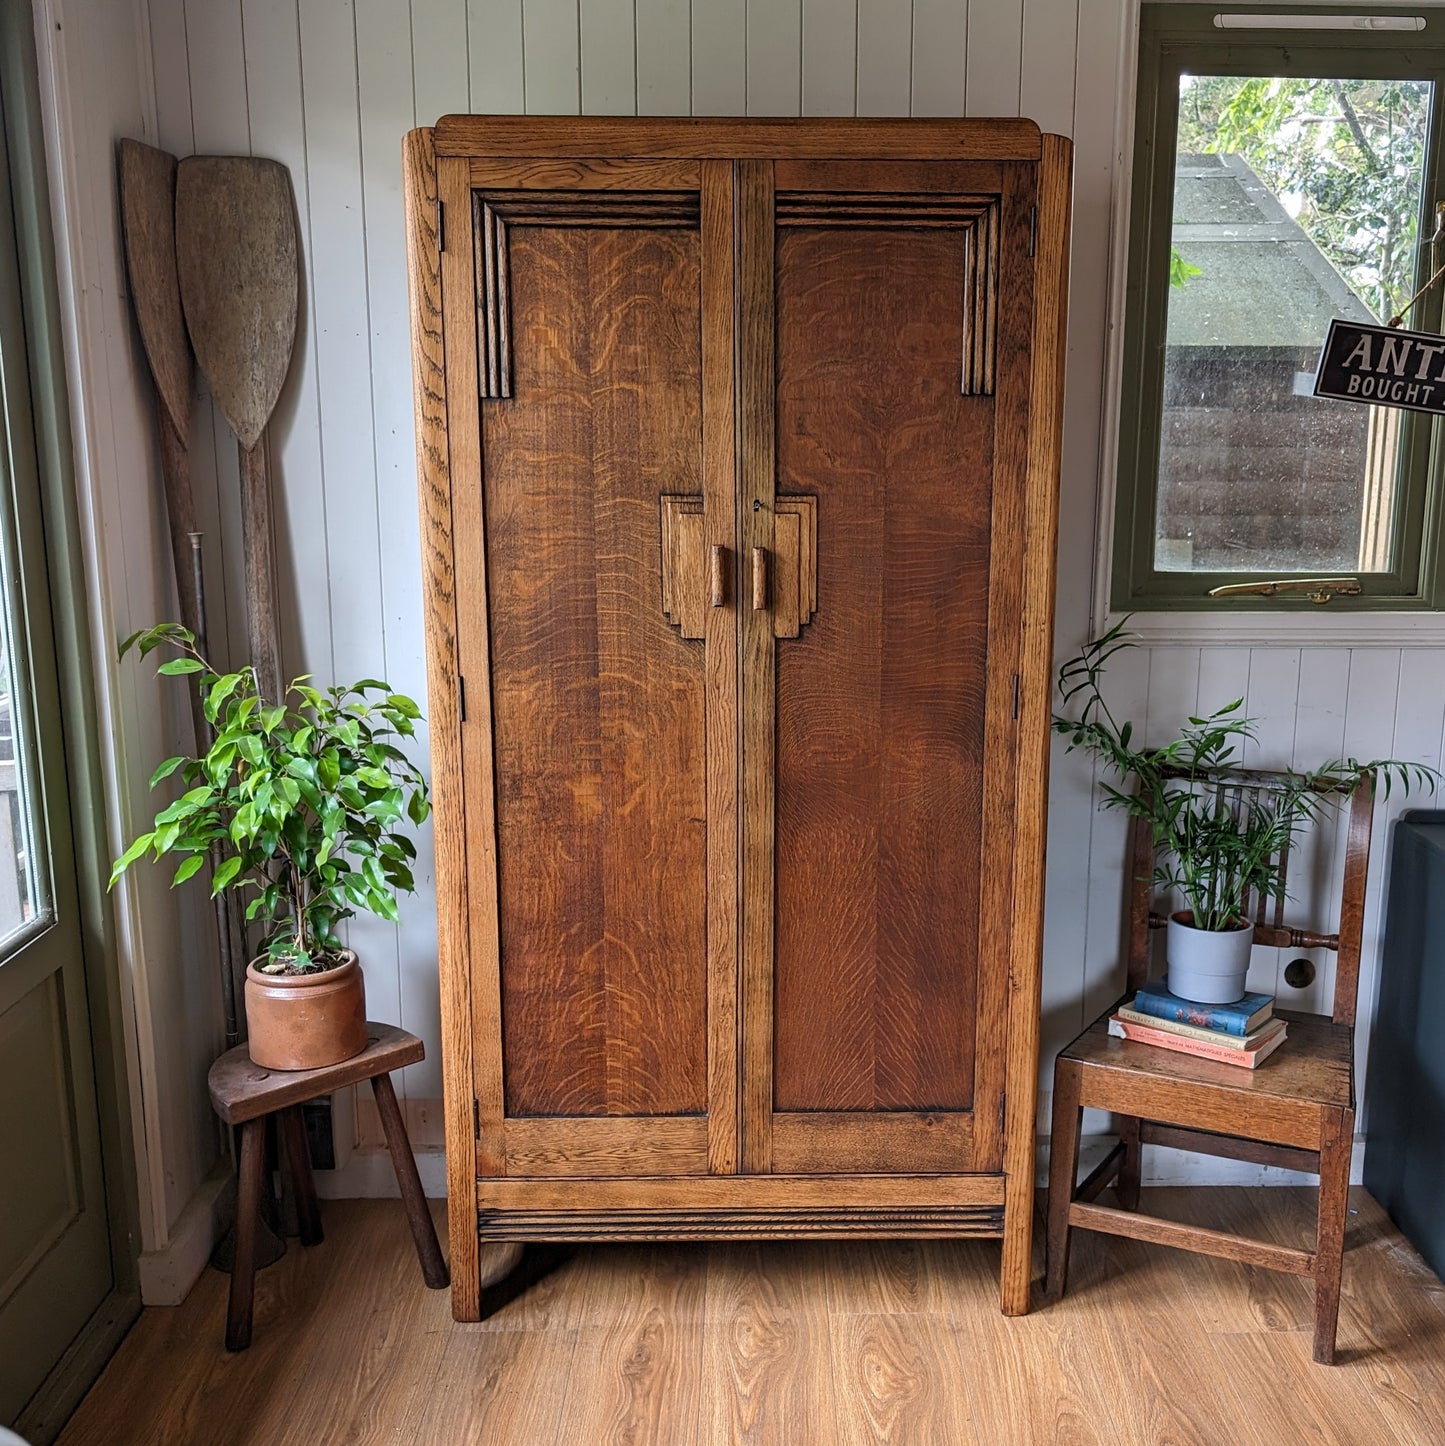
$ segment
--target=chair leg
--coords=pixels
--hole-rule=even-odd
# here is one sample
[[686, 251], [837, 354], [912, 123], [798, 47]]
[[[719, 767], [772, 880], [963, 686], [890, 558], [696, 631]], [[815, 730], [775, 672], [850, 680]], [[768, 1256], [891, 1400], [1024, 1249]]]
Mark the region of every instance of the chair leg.
[[1323, 1124], [1320, 1157], [1320, 1177], [1315, 1265], [1315, 1320], [1313, 1358], [1319, 1364], [1334, 1364], [1341, 1285], [1354, 1119], [1353, 1110], [1337, 1109], [1327, 1113]]
[[1116, 1121], [1124, 1151], [1115, 1184], [1115, 1192], [1120, 1206], [1125, 1210], [1134, 1211], [1138, 1209], [1140, 1194], [1141, 1164], [1142, 1149], [1140, 1137], [1141, 1131], [1141, 1120], [1136, 1117], [1119, 1117]]
[[323, 1238], [319, 1206], [311, 1165], [303, 1115], [300, 1106], [290, 1106], [279, 1113], [278, 1122], [294, 1191], [300, 1241], [305, 1246], [320, 1244]]
[[389, 1074], [383, 1073], [373, 1077], [371, 1082], [425, 1282], [431, 1289], [446, 1288], [450, 1280], [448, 1268], [443, 1258], [421, 1184], [414, 1157]]
[[234, 1257], [230, 1280], [225, 1342], [227, 1350], [235, 1352], [247, 1349], [251, 1343], [255, 1270], [255, 1245], [263, 1182], [265, 1155], [265, 1117], [245, 1121], [240, 1128], [241, 1135]]
[[1066, 1286], [1070, 1230], [1068, 1218], [1076, 1183], [1081, 1113], [1081, 1071], [1074, 1062], [1061, 1059], [1056, 1063], [1053, 1094], [1046, 1250], [1045, 1295], [1052, 1298], [1061, 1297]]

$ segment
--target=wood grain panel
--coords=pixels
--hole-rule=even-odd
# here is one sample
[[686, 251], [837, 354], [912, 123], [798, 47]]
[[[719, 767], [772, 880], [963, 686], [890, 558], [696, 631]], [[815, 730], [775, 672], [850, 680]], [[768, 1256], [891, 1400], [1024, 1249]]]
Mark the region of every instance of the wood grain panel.
[[772, 1124], [773, 1168], [780, 1173], [827, 1174], [850, 1170], [902, 1171], [911, 1170], [948, 1172], [966, 1168], [973, 1157], [973, 1118], [967, 1113], [892, 1112], [863, 1113], [835, 1112], [775, 1114]]
[[[429, 131], [418, 130], [407, 135], [403, 153], [406, 190], [406, 230], [410, 289], [417, 474], [422, 536], [429, 714], [433, 759], [434, 840], [437, 886], [443, 1081], [448, 1140], [448, 1191], [450, 1198], [464, 1198], [476, 1171], [476, 1155], [465, 1143], [473, 1137], [473, 1032], [465, 802], [458, 676], [458, 647], [448, 430], [441, 259], [436, 225], [438, 180]], [[450, 1247], [454, 1307], [459, 1319], [476, 1310], [479, 1275], [477, 1235], [468, 1222], [454, 1220]], [[471, 254], [464, 247], [457, 261], [468, 266]], [[463, 302], [470, 313], [470, 287], [463, 290]]]
[[818, 610], [801, 638], [778, 645], [777, 722], [776, 1108], [783, 1111], [968, 1109], [973, 1097], [973, 1045], [992, 449], [990, 404], [958, 396], [966, 249], [963, 230], [887, 231], [790, 227], [777, 235], [778, 487], [818, 495]]
[[508, 1175], [522, 1177], [617, 1176], [688, 1173], [706, 1153], [707, 1121], [699, 1116], [616, 1119], [596, 1116], [581, 1118], [514, 1118], [507, 1122], [506, 1156]]
[[660, 606], [659, 495], [700, 490], [701, 377], [699, 236], [697, 230], [509, 226], [515, 400], [483, 406], [486, 517], [500, 868], [503, 1039], [508, 1115], [702, 1114], [706, 1107], [706, 850], [702, 649], [675, 634]]
[[1027, 464], [1028, 469], [1018, 705], [1018, 800], [1008, 983], [1004, 1165], [1009, 1191], [1000, 1301], [1006, 1314], [1021, 1314], [1028, 1308], [1032, 1263], [1032, 1218], [1043, 957], [1045, 849], [1048, 821], [1052, 660], [1063, 419], [1062, 397], [1067, 350], [1066, 332], [1072, 151], [1068, 142], [1050, 135], [1039, 174]]
[[651, 160], [604, 160], [569, 158], [534, 157], [521, 160], [481, 159], [471, 161], [470, 171], [473, 187], [487, 189], [594, 190], [664, 190], [697, 191], [700, 183], [700, 163], [693, 159]]
[[788, 1211], [840, 1210], [867, 1213], [975, 1208], [997, 1210], [1003, 1199], [1003, 1181], [999, 1175], [958, 1175], [837, 1173], [830, 1177], [746, 1174], [727, 1177], [593, 1179], [580, 1191], [574, 1182], [544, 1179], [491, 1178], [475, 1181], [476, 1206], [485, 1212], [575, 1212], [603, 1219], [611, 1212], [726, 1211], [776, 1216]]
[[735, 285], [736, 263], [733, 166], [727, 161], [703, 161], [700, 198], [702, 261], [702, 437], [704, 532], [710, 558], [716, 552], [722, 572], [724, 607], [709, 607], [704, 623], [705, 641], [707, 754], [706, 769], [708, 916], [707, 1014], [708, 1168], [712, 1174], [731, 1174], [738, 1168], [740, 1147], [740, 911], [739, 764], [740, 726], [738, 652], [738, 610], [725, 604], [738, 593], [735, 571], [739, 545], [737, 474]]
[[540, 153], [568, 157], [680, 157], [766, 159], [785, 154], [826, 157], [1038, 160], [1041, 149], [1040, 129], [1029, 120], [946, 121], [823, 119], [748, 119], [706, 118], [655, 122], [639, 119], [572, 118], [564, 115], [481, 116], [443, 115], [434, 127], [438, 155], [474, 157], [526, 156]]

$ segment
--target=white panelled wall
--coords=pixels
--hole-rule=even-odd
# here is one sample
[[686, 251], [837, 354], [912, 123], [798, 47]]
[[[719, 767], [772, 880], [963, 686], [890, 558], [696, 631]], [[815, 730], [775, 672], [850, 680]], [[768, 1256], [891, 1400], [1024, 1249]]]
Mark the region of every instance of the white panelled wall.
[[[281, 519], [288, 667], [331, 681], [380, 672], [402, 691], [425, 696], [400, 167], [401, 134], [446, 112], [948, 115], [1024, 115], [1074, 138], [1076, 174], [1057, 639], [1061, 656], [1088, 636], [1097, 577], [1096, 514], [1106, 432], [1106, 383], [1121, 121], [1133, 107], [1131, 0], [471, 0], [468, 0], [148, 0], [158, 144], [176, 152], [248, 152], [285, 161], [294, 179], [306, 267], [295, 365], [270, 433]], [[1445, 699], [1445, 652], [1396, 646], [1231, 646], [1227, 619], [1201, 645], [1145, 647], [1118, 661], [1110, 684], [1120, 712], [1157, 737], [1190, 711], [1241, 696], [1264, 721], [1256, 754], [1262, 762], [1310, 764], [1334, 753], [1395, 754], [1439, 764]], [[1044, 998], [1045, 1091], [1054, 1052], [1120, 984], [1123, 823], [1094, 809], [1090, 768], [1057, 754], [1050, 822]], [[419, 1141], [438, 1143], [439, 1039], [433, 880], [426, 862], [400, 928], [356, 920], [351, 935], [365, 957], [370, 1011], [423, 1034], [430, 1054], [402, 1083]], [[214, 629], [238, 657], [243, 638], [236, 454], [226, 425], [203, 398], [192, 447], [209, 540]], [[1361, 1040], [1368, 1038], [1382, 895], [1378, 873], [1367, 925]], [[361, 1156], [333, 1189], [367, 1189], [384, 1179]], [[1285, 961], [1260, 954], [1258, 982], [1273, 989]], [[1383, 863], [1386, 828], [1378, 829], [1376, 859]], [[1306, 1001], [1319, 1004], [1328, 971]]]

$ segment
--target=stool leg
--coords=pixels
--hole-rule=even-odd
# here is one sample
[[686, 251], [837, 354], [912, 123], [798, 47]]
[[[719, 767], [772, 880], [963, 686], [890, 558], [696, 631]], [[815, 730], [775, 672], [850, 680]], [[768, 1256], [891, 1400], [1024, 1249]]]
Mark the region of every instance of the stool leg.
[[389, 1074], [381, 1073], [372, 1078], [371, 1082], [425, 1282], [432, 1289], [446, 1288], [450, 1280], [448, 1268], [442, 1256], [431, 1216], [424, 1195], [409, 1140]]
[[300, 1240], [304, 1246], [319, 1244], [324, 1240], [319, 1207], [310, 1160], [304, 1121], [300, 1106], [290, 1106], [279, 1113], [279, 1124], [294, 1191]]
[[265, 1149], [265, 1121], [263, 1117], [244, 1122], [240, 1128], [241, 1137], [234, 1258], [230, 1281], [225, 1343], [227, 1349], [234, 1352], [246, 1349], [251, 1343], [255, 1270], [255, 1244], [263, 1181]]

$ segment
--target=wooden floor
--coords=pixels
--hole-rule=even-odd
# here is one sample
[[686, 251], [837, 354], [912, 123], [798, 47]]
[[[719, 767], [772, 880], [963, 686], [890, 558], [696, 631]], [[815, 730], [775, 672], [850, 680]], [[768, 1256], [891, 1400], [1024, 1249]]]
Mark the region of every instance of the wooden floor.
[[[183, 1307], [148, 1309], [60, 1439], [64, 1446], [322, 1446], [322, 1442], [542, 1446], [904, 1443], [908, 1446], [1007, 1446], [1011, 1443], [1241, 1443], [1429, 1446], [1445, 1442], [1445, 1290], [1362, 1191], [1353, 1196], [1340, 1327], [1341, 1363], [1330, 1369], [1310, 1363], [1311, 1289], [1306, 1281], [1118, 1239], [1076, 1232], [1071, 1290], [1063, 1301], [1010, 1321], [996, 1311], [998, 1247], [990, 1243], [868, 1243], [589, 1248], [487, 1324], [453, 1324], [447, 1294], [424, 1290], [398, 1202], [327, 1202], [325, 1244], [289, 1254], [258, 1277], [255, 1345], [234, 1357], [221, 1348], [226, 1278], [209, 1270]], [[1146, 1190], [1145, 1208], [1287, 1243], [1308, 1244], [1312, 1190]]]

